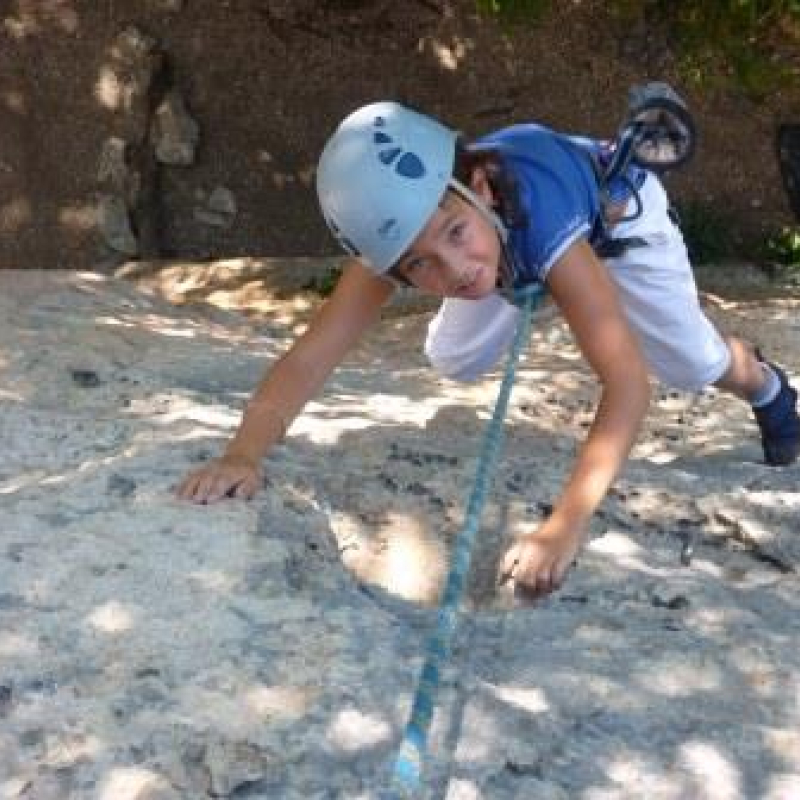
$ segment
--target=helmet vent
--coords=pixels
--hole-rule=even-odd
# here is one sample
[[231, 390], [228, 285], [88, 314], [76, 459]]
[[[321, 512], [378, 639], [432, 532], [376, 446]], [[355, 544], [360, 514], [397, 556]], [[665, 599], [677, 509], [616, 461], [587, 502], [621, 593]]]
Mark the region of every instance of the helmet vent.
[[402, 153], [402, 148], [398, 147], [393, 147], [380, 151], [379, 156], [380, 159], [384, 164], [389, 165]]
[[[382, 131], [374, 131], [373, 136], [373, 142], [379, 146], [378, 157], [381, 162], [388, 166], [395, 163], [395, 172], [402, 177], [410, 179], [421, 179], [426, 173], [426, 169], [421, 159], [413, 152], [404, 152], [402, 147], [395, 144], [394, 139], [388, 134]], [[374, 121], [375, 127], [382, 127], [385, 123], [382, 117], [376, 117]]]
[[397, 234], [398, 222], [396, 218], [388, 218], [378, 227], [378, 235], [385, 239], [391, 239], [396, 238]]
[[399, 175], [412, 179], [419, 179], [425, 175], [425, 169], [421, 160], [414, 154], [410, 152], [406, 152], [399, 160], [396, 169]]

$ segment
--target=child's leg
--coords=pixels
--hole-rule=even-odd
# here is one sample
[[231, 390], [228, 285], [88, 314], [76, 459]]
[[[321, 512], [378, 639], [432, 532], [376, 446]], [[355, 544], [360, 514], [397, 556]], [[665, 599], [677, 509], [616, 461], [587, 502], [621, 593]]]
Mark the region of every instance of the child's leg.
[[[693, 392], [712, 385], [733, 392], [752, 404], [761, 431], [767, 463], [786, 464], [800, 455], [800, 420], [796, 408], [796, 394], [783, 373], [756, 355], [751, 347], [734, 338], [723, 339], [702, 310], [682, 235], [669, 217], [667, 198], [656, 177], [650, 176], [641, 190], [644, 212], [638, 220], [618, 225], [614, 233], [621, 237], [641, 237], [651, 246], [629, 249], [623, 257], [606, 261], [621, 298], [628, 321], [637, 334], [652, 372], [665, 384]], [[448, 377], [465, 381], [474, 380], [491, 368], [506, 353], [513, 337], [519, 311], [500, 296], [492, 295], [477, 301], [446, 298], [429, 327], [425, 350], [434, 368]]]
[[789, 383], [787, 376], [779, 367], [763, 360], [760, 352], [756, 351], [756, 358], [765, 378], [760, 389], [749, 398], [761, 433], [766, 463], [773, 465], [788, 465], [797, 460], [800, 455], [800, 414], [798, 414], [798, 393]]
[[629, 249], [623, 256], [606, 262], [620, 294], [628, 321], [638, 335], [646, 357], [654, 373], [667, 385], [688, 390], [697, 390], [712, 385], [733, 393], [752, 404], [760, 428], [767, 462], [773, 464], [790, 464], [800, 453], [800, 420], [796, 408], [796, 395], [782, 371], [766, 362], [748, 345], [734, 337], [722, 338], [701, 308], [687, 252], [680, 232], [669, 217], [666, 196], [657, 179], [650, 176], [642, 189], [644, 212], [639, 219], [619, 225], [614, 235], [644, 238], [650, 246]]
[[621, 257], [606, 260], [609, 272], [616, 285], [627, 319], [638, 336], [646, 358], [654, 374], [667, 385], [694, 392], [719, 381], [731, 367], [731, 353], [727, 344], [702, 310], [692, 270], [682, 235], [669, 216], [666, 194], [655, 176], [649, 176], [640, 192], [644, 211], [638, 219], [619, 224], [612, 233], [619, 237], [635, 237], [646, 240], [647, 246], [629, 248]]
[[765, 388], [765, 384], [770, 378], [770, 373], [765, 371], [763, 361], [759, 359], [754, 348], [736, 337], [728, 336], [725, 339], [730, 355], [729, 367], [714, 385], [718, 388], [734, 394], [749, 403], [753, 402]]

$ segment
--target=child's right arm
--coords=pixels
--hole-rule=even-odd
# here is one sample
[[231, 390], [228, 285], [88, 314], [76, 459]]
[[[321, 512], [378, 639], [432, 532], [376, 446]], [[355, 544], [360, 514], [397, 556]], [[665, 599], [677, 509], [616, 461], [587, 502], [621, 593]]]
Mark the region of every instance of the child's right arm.
[[377, 277], [354, 258], [348, 262], [332, 295], [316, 314], [305, 331], [265, 375], [249, 401], [238, 429], [228, 444], [222, 456], [188, 475], [176, 490], [179, 497], [198, 503], [212, 503], [232, 494], [237, 497], [250, 498], [261, 483], [260, 461], [273, 444], [281, 440], [288, 427], [307, 402], [319, 391], [334, 368], [338, 365], [368, 327], [377, 319], [393, 290], [388, 280]]

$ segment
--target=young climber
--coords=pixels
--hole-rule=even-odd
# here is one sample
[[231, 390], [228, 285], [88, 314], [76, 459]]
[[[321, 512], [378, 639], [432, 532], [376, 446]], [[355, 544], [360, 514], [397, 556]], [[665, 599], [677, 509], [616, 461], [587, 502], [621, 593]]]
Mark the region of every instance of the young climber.
[[562, 313], [602, 388], [594, 419], [550, 516], [509, 549], [502, 568], [520, 587], [540, 596], [559, 587], [584, 540], [591, 518], [629, 454], [650, 401], [649, 371], [670, 387], [695, 391], [711, 385], [733, 393], [753, 406], [767, 464], [788, 465], [800, 454], [800, 426], [796, 394], [784, 373], [739, 339], [721, 336], [702, 312], [683, 240], [670, 215], [665, 192], [656, 176], [632, 164], [611, 184], [599, 186], [597, 164], [606, 154], [603, 142], [565, 136], [533, 123], [506, 127], [465, 146], [456, 133], [431, 118], [392, 102], [368, 104], [347, 117], [327, 142], [317, 168], [317, 191], [327, 225], [351, 255], [336, 289], [301, 336], [270, 369], [248, 403], [239, 428], [219, 458], [188, 475], [177, 489], [179, 497], [206, 504], [228, 496], [251, 497], [261, 482], [261, 460], [378, 315], [398, 284], [408, 284], [445, 299], [429, 327], [425, 350], [435, 369], [456, 380], [471, 380], [488, 370], [509, 347], [519, 311], [507, 298], [510, 291], [540, 281]]

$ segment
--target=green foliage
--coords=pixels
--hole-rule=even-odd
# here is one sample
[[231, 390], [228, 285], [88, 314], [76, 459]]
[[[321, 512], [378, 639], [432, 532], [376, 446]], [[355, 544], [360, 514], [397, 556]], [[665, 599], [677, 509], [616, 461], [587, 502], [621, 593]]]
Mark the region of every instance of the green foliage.
[[311, 278], [304, 286], [303, 288], [314, 292], [324, 297], [329, 296], [333, 291], [341, 275], [342, 270], [338, 267], [331, 267], [322, 274]]
[[514, 23], [535, 22], [541, 19], [550, 10], [551, 4], [550, 0], [476, 0], [476, 8], [479, 13], [496, 17], [507, 22]]
[[778, 61], [771, 37], [774, 31], [774, 26], [798, 16], [798, 8], [792, 9], [793, 3], [758, 0], [728, 0], [724, 2], [698, 4], [692, 3], [673, 3], [674, 24], [679, 41], [687, 56], [687, 77], [702, 85], [705, 72], [697, 68], [718, 59], [721, 68], [715, 72], [724, 75], [726, 70], [737, 85], [756, 98], [763, 97], [791, 81], [792, 73], [788, 65]]
[[[757, 100], [781, 88], [800, 82], [800, 0], [712, 0], [706, 3], [695, 0], [610, 0], [605, 7], [616, 20], [625, 25], [641, 19], [661, 26], [673, 40], [678, 52], [679, 68], [685, 82], [704, 89], [734, 84]], [[476, 11], [512, 23], [536, 23], [552, 9], [551, 0], [476, 0]]]
[[765, 249], [768, 260], [781, 267], [788, 268], [793, 271], [800, 270], [800, 226], [786, 226], [767, 238]]
[[678, 210], [682, 232], [686, 243], [691, 261], [696, 264], [709, 264], [730, 259], [738, 249], [738, 243], [732, 232], [736, 229], [734, 222], [729, 216], [713, 207], [695, 202], [680, 205]]
[[799, 80], [797, 53], [800, 46], [800, 0], [718, 0], [701, 3], [694, 0], [612, 0], [612, 10], [618, 18], [629, 21], [638, 17], [664, 24], [674, 39], [678, 49], [679, 67], [685, 80], [702, 89], [733, 82], [755, 99], [763, 98], [770, 93]]

